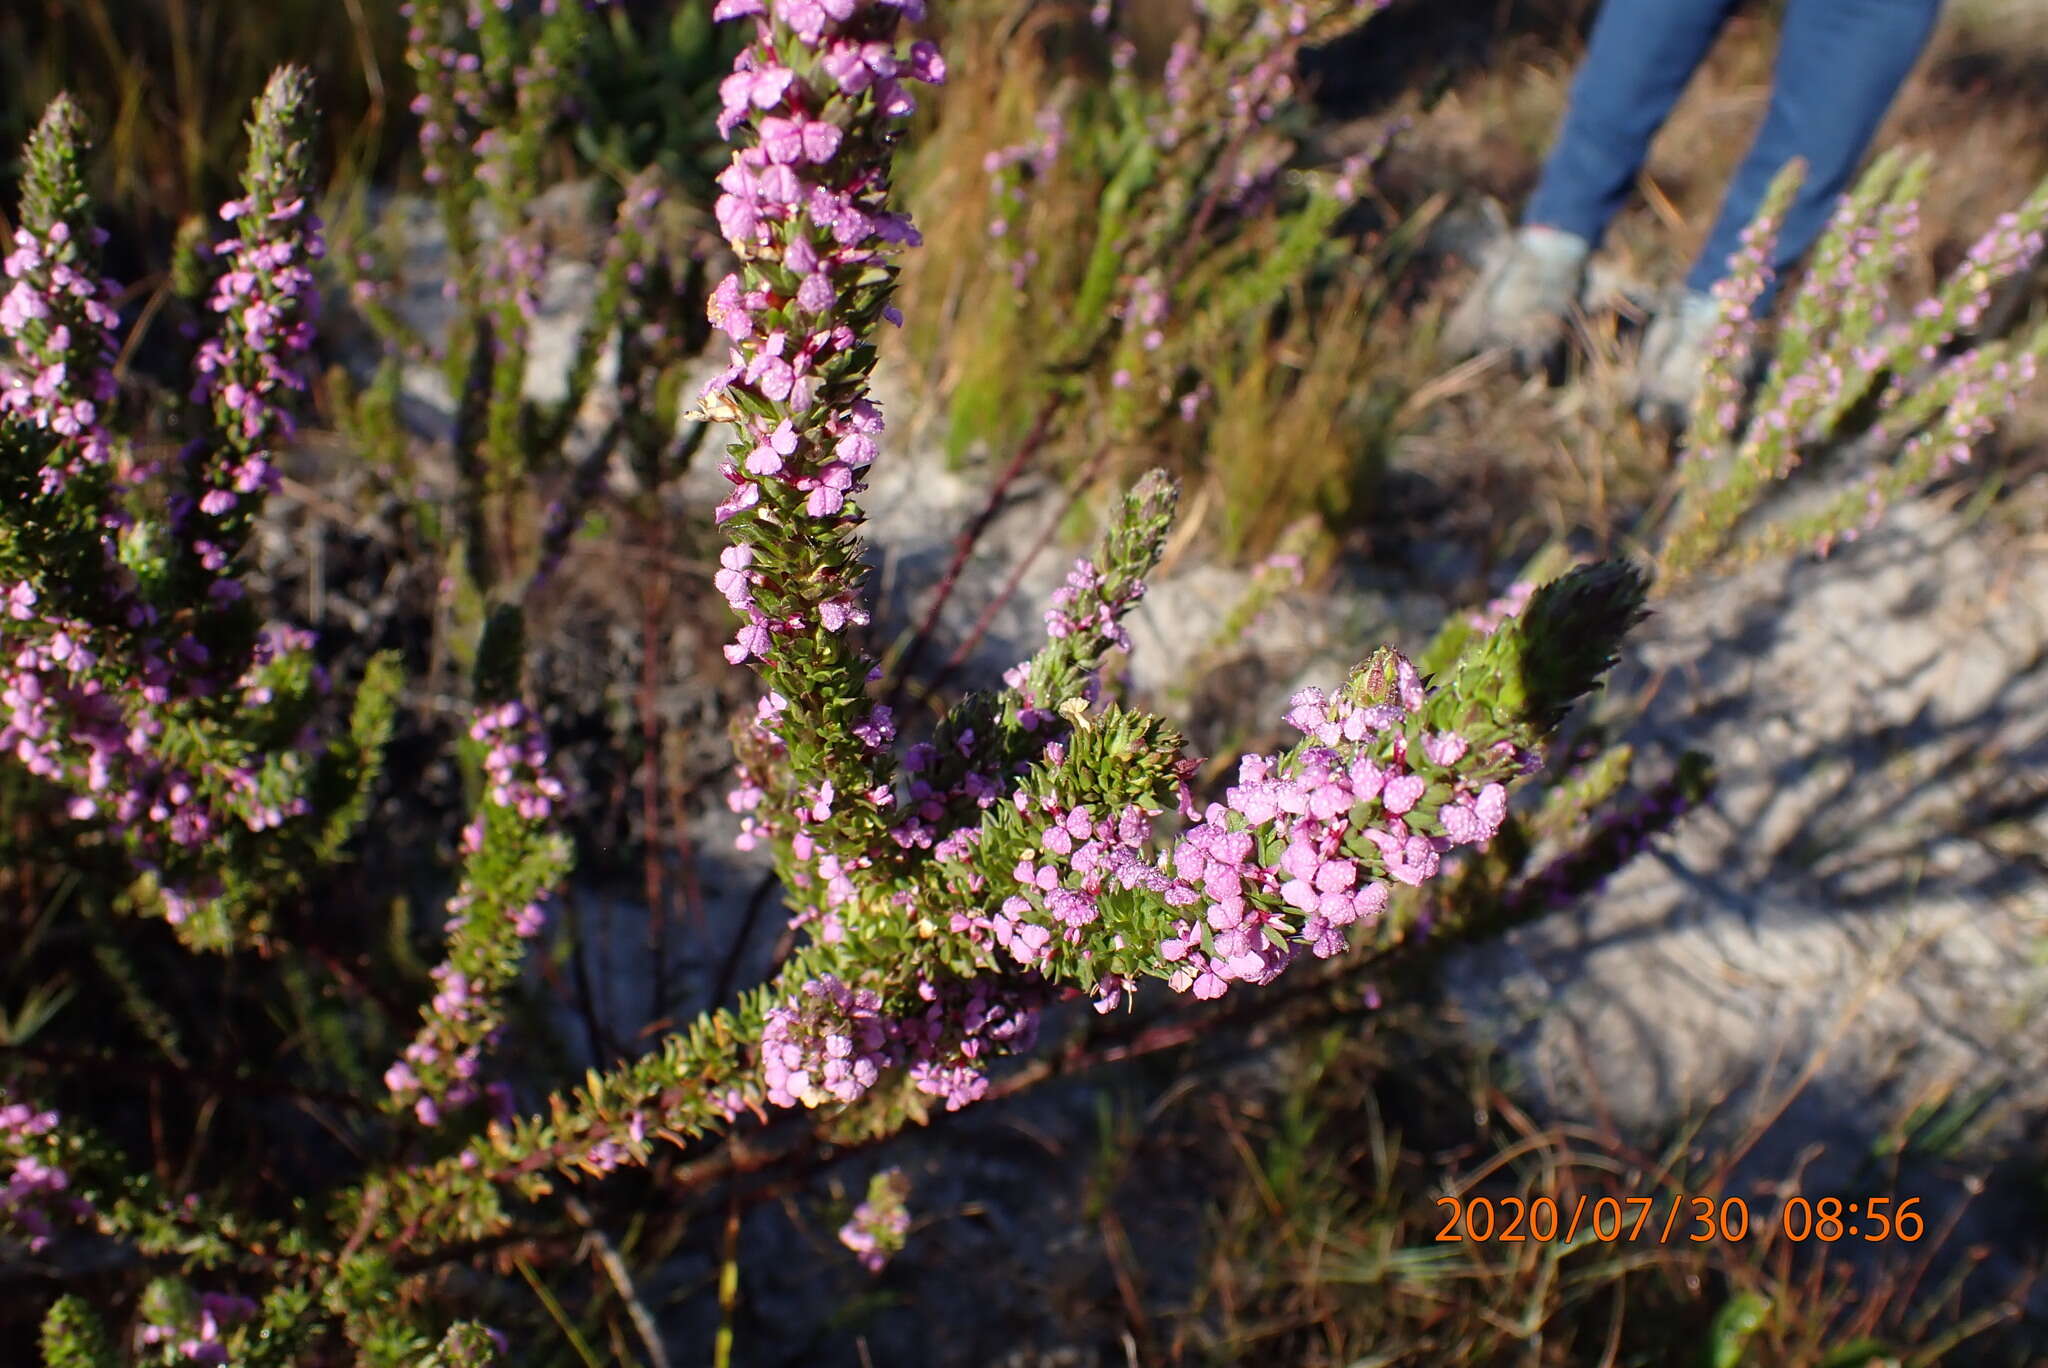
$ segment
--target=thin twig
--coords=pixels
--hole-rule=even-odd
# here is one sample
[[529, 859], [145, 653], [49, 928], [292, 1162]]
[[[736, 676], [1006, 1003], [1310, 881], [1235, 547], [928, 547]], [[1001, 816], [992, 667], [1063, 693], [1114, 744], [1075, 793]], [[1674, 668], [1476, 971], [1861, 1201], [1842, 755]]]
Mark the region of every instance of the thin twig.
[[456, 400], [451, 442], [452, 457], [459, 476], [458, 506], [466, 543], [464, 554], [467, 571], [477, 593], [486, 593], [491, 585], [491, 565], [487, 550], [488, 541], [485, 502], [486, 473], [478, 449], [484, 423], [494, 349], [494, 332], [488, 315], [478, 317], [464, 385]]
[[315, 514], [353, 534], [374, 540], [387, 547], [397, 546], [399, 540], [387, 530], [369, 525], [358, 514], [316, 490], [288, 476], [279, 476], [278, 493], [283, 499], [300, 504], [309, 512]]
[[[1222, 1031], [1231, 1027], [1272, 1028], [1289, 1009], [1300, 1008], [1286, 1024], [1295, 1030], [1364, 1014], [1364, 1008], [1326, 1000], [1331, 989], [1362, 967], [1332, 960], [1283, 987], [1260, 993], [1241, 993], [1233, 1004], [1142, 1026], [1128, 1017], [1096, 1021], [1061, 1052], [1034, 1060], [992, 1084], [983, 1103], [993, 1103], [1070, 1074], [1222, 1038]], [[663, 1188], [678, 1200], [708, 1190], [718, 1183], [765, 1174], [768, 1180], [740, 1197], [736, 1185], [728, 1198], [727, 1240], [735, 1239], [739, 1212], [809, 1182], [819, 1167], [887, 1143], [893, 1135], [821, 1145], [806, 1116], [754, 1134], [728, 1136], [707, 1151], [676, 1164]], [[548, 1237], [546, 1231], [512, 1230], [399, 1257], [395, 1266], [409, 1272]], [[497, 1184], [556, 1166], [560, 1145], [530, 1155], [488, 1176]], [[656, 1107], [675, 1107], [694, 1090], [685, 1082], [665, 1090]], [[417, 1218], [386, 1247], [396, 1255], [408, 1248], [419, 1233]], [[604, 1137], [617, 1128], [601, 1121], [583, 1140]], [[938, 1113], [925, 1124], [935, 1127], [950, 1123], [959, 1113]]]
[[670, 1364], [653, 1318], [637, 1292], [630, 1273], [612, 1241], [593, 1220], [587, 1207], [578, 1197], [570, 1196], [564, 1201], [565, 1211], [586, 1231], [599, 1262], [625, 1306], [628, 1316], [646, 1347], [652, 1368], [670, 1368]]
[[[1129, 1017], [1098, 1019], [1058, 1053], [1040, 1057], [992, 1083], [983, 1102], [993, 1103], [1069, 1075], [1207, 1041], [1221, 1043], [1225, 1031], [1242, 1026], [1267, 1039], [1276, 1030], [1297, 1031], [1328, 1022], [1373, 1015], [1349, 993], [1335, 1000], [1331, 995], [1348, 978], [1374, 970], [1397, 949], [1427, 955], [1435, 949], [1433, 941], [1389, 947], [1359, 961], [1327, 960], [1283, 985], [1260, 992], [1237, 993], [1228, 1005], [1197, 1008], [1163, 1021], [1141, 1024]], [[679, 1197], [706, 1190], [718, 1182], [778, 1169], [791, 1170], [782, 1182], [801, 1183], [821, 1164], [864, 1151], [894, 1137], [890, 1135], [820, 1146], [806, 1118], [743, 1136], [729, 1135], [706, 1151], [676, 1165], [666, 1188]], [[623, 1130], [623, 1121], [601, 1120], [573, 1141], [562, 1141], [529, 1154], [487, 1175], [487, 1180], [497, 1185], [559, 1166], [570, 1152]], [[412, 1255], [400, 1265], [412, 1270], [531, 1237], [508, 1232], [477, 1243]], [[698, 1090], [694, 1080], [670, 1085], [653, 1104], [656, 1111], [672, 1110]], [[395, 1253], [407, 1248], [417, 1234], [416, 1222], [388, 1246]], [[925, 1124], [933, 1127], [947, 1123], [956, 1113], [939, 1113]]]
[[731, 1368], [739, 1287], [739, 1240], [741, 1208], [737, 1190], [728, 1193], [727, 1211], [723, 1233], [718, 1287], [719, 1321], [714, 1344], [714, 1368]]
[[523, 592], [527, 596], [549, 582], [567, 553], [568, 547], [600, 490], [623, 431], [623, 418], [615, 417], [602, 431], [590, 449], [574, 468], [567, 486], [553, 515], [547, 523], [536, 556], [535, 567]]
[[[708, 1004], [714, 1010], [725, 1003], [732, 992], [744, 951], [751, 938], [767, 899], [776, 882], [775, 875], [767, 874], [759, 881], [748, 901], [741, 924], [729, 945]], [[788, 937], [789, 947], [778, 945], [774, 958], [777, 965], [786, 958], [794, 943], [793, 934]]]
[[[583, 1232], [559, 1225], [547, 1227], [519, 1227], [468, 1240], [459, 1241], [436, 1247], [423, 1252], [393, 1258], [391, 1267], [403, 1274], [420, 1273], [446, 1264], [474, 1259], [518, 1247], [553, 1255], [561, 1245], [572, 1246], [583, 1238]], [[390, 1250], [403, 1249], [408, 1241], [400, 1240], [386, 1246]], [[407, 1228], [416, 1233], [417, 1225]]]
[[968, 634], [954, 649], [927, 687], [927, 692], [941, 689], [967, 662], [986, 636], [996, 617], [1015, 595], [1025, 575], [1055, 537], [1082, 495], [1098, 476], [1109, 452], [1107, 444], [1097, 448], [1067, 492], [1059, 509], [1047, 520], [1031, 546], [1012, 568], [998, 592], [984, 608]]
[[550, 1288], [537, 1276], [528, 1260], [522, 1257], [515, 1261], [515, 1267], [531, 1288], [572, 1348], [587, 1368], [600, 1368], [600, 1361]]
[[886, 701], [893, 707], [899, 704], [908, 682], [936, 630], [942, 610], [954, 592], [963, 569], [980, 540], [994, 520], [1009, 489], [1046, 440], [1052, 421], [1064, 400], [1057, 391], [1044, 400], [1028, 434], [992, 486], [981, 509], [956, 538], [952, 556], [916, 632], [897, 664]]
[[[642, 657], [637, 701], [644, 753], [642, 766], [643, 890], [649, 912], [648, 947], [653, 957], [651, 1019], [666, 1015], [668, 998], [668, 901], [662, 864], [662, 802], [661, 767], [662, 725], [656, 704], [659, 680], [657, 643], [661, 638], [669, 595], [667, 577], [655, 575], [640, 576], [642, 607]], [[652, 530], [643, 522], [643, 534]]]
[[336, 1267], [344, 1264], [358, 1251], [366, 1240], [385, 1204], [387, 1192], [383, 1184], [374, 1184], [364, 1195], [362, 1210], [355, 1228], [335, 1259]]

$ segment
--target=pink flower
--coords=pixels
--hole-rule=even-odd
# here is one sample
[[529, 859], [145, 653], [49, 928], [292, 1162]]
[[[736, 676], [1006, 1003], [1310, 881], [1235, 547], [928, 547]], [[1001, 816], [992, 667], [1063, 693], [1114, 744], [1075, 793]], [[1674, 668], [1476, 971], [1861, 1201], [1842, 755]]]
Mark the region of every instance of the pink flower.
[[925, 40], [912, 43], [903, 73], [913, 79], [932, 85], [943, 84], [947, 78], [946, 64], [936, 44]]
[[836, 125], [816, 120], [770, 117], [763, 120], [760, 127], [761, 145], [773, 162], [825, 164], [835, 155], [843, 139], [843, 131]]
[[763, 353], [758, 355], [749, 363], [744, 375], [745, 382], [759, 391], [763, 397], [775, 402], [787, 401], [796, 382], [796, 373], [790, 363], [779, 356]]
[[[750, 109], [769, 109], [782, 101], [795, 81], [795, 72], [777, 64], [763, 69], [737, 71], [720, 82], [720, 95], [724, 111], [717, 122], [721, 136], [728, 136]], [[758, 4], [758, 0], [740, 0], [740, 2]]]
[[737, 274], [728, 274], [713, 291], [707, 302], [707, 316], [714, 326], [725, 332], [736, 341], [750, 337], [753, 331], [753, 314], [743, 290], [740, 278]]
[[745, 463], [746, 470], [751, 474], [763, 476], [775, 475], [783, 470], [786, 459], [794, 455], [798, 444], [797, 432], [792, 422], [786, 418], [755, 447]]
[[741, 627], [734, 641], [723, 648], [723, 653], [731, 664], [740, 664], [753, 657], [765, 657], [772, 643], [772, 637], [765, 625], [758, 621], [752, 621]]
[[1411, 810], [1426, 792], [1428, 785], [1426, 780], [1417, 775], [1407, 774], [1388, 780], [1379, 796], [1388, 814], [1399, 816]]
[[739, 545], [729, 545], [720, 552], [721, 568], [714, 577], [714, 585], [736, 609], [743, 611], [752, 603], [751, 591], [752, 575], [750, 568], [755, 555], [751, 547]]
[[843, 23], [854, 14], [858, 0], [776, 0], [776, 15], [787, 24], [806, 42], [815, 43], [828, 23]]
[[732, 494], [718, 505], [714, 512], [715, 523], [721, 524], [758, 504], [760, 497], [760, 487], [752, 481], [743, 481], [737, 484]]
[[798, 307], [813, 314], [827, 314], [833, 311], [837, 303], [837, 295], [833, 288], [830, 277], [823, 271], [815, 271], [802, 278], [795, 298]]

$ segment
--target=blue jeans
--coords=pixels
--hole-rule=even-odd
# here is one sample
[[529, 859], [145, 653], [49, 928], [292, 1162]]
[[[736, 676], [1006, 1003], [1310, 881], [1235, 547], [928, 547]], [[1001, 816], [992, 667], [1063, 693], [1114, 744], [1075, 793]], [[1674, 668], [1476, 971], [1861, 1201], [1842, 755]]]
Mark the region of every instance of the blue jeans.
[[[1942, 0], [1787, 0], [1767, 115], [1723, 200], [1716, 223], [1685, 283], [1703, 292], [1719, 280], [1775, 174], [1795, 156], [1807, 162], [1807, 177], [1788, 211], [1778, 240], [1776, 265], [1780, 272], [1800, 258], [1821, 233], [1898, 89], [1926, 44]], [[1563, 229], [1596, 243], [1632, 188], [1652, 141], [1738, 0], [1606, 0], [1599, 12], [1559, 135], [1525, 214], [1525, 221]]]

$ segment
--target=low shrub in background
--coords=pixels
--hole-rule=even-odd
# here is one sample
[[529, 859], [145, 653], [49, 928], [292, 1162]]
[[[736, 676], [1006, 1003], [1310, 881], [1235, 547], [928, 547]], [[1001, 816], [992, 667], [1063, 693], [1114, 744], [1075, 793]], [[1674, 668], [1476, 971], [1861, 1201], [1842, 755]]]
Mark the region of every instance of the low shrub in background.
[[928, 389], [943, 398], [949, 453], [1045, 449], [1055, 465], [1084, 470], [1167, 452], [1213, 503], [1225, 551], [1264, 550], [1304, 512], [1341, 520], [1371, 485], [1400, 398], [1372, 375], [1392, 285], [1427, 216], [1405, 222], [1367, 251], [1332, 230], [1368, 197], [1381, 144], [1325, 171], [1299, 165], [1309, 114], [1296, 72], [1299, 53], [1365, 24], [1382, 4], [1328, 3], [1200, 5], [1153, 71], [1103, 7], [970, 5], [958, 17], [963, 117], [939, 112], [910, 168], [915, 197], [937, 204], [929, 253], [909, 267], [911, 294], [927, 307], [908, 322], [908, 351]]

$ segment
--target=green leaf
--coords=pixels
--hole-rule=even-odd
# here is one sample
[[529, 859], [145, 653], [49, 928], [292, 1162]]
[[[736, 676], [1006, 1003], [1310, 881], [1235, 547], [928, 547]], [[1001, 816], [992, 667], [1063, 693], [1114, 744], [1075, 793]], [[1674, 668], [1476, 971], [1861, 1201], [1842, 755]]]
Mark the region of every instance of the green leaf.
[[1755, 1292], [1741, 1292], [1721, 1307], [1710, 1326], [1703, 1361], [1705, 1368], [1739, 1368], [1747, 1345], [1764, 1323], [1773, 1305], [1768, 1299]]
[[43, 1321], [41, 1332], [41, 1347], [45, 1368], [116, 1368], [120, 1362], [100, 1321], [85, 1301], [76, 1295], [65, 1295], [53, 1305]]

